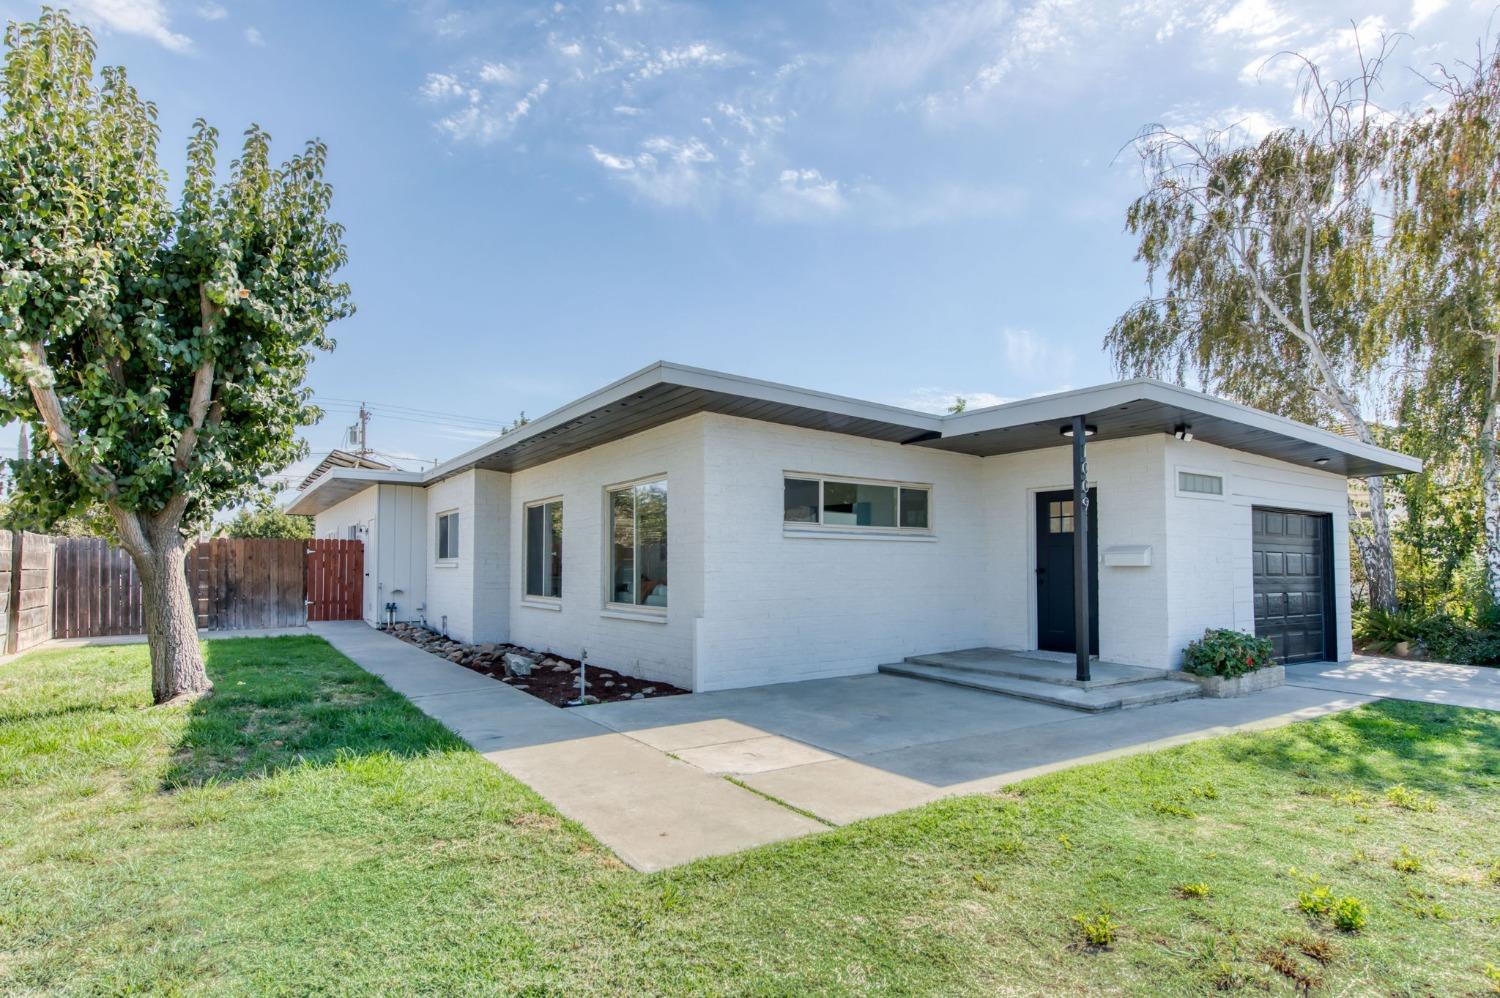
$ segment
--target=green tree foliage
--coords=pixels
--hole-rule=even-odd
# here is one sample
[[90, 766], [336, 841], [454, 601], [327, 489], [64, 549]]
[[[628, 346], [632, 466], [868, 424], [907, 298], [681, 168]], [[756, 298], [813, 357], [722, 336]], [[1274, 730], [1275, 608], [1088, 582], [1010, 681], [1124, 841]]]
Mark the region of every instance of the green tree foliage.
[[1447, 101], [1410, 122], [1397, 146], [1390, 176], [1397, 203], [1393, 260], [1395, 276], [1388, 307], [1412, 376], [1410, 390], [1419, 403], [1414, 411], [1425, 419], [1426, 451], [1440, 468], [1468, 466], [1476, 470], [1483, 514], [1476, 531], [1483, 550], [1491, 603], [1500, 599], [1500, 387], [1500, 51], [1495, 51], [1463, 75], [1445, 72], [1439, 85]]
[[[1358, 390], [1388, 352], [1380, 325], [1374, 320], [1379, 303], [1378, 267], [1384, 243], [1376, 205], [1389, 137], [1369, 116], [1369, 97], [1385, 57], [1384, 46], [1353, 81], [1325, 81], [1314, 64], [1305, 63], [1303, 101], [1314, 122], [1306, 128], [1281, 129], [1252, 144], [1228, 129], [1197, 136], [1155, 125], [1142, 132], [1137, 145], [1148, 176], [1149, 189], [1129, 207], [1126, 220], [1153, 291], [1118, 319], [1105, 341], [1122, 373], [1202, 382], [1208, 388], [1251, 405], [1313, 423], [1348, 428], [1366, 442], [1379, 442]], [[1370, 479], [1371, 509], [1354, 530], [1374, 604], [1395, 608], [1394, 567], [1383, 481]]]
[[328, 218], [332, 190], [323, 178], [326, 148], [316, 141], [281, 166], [271, 164], [269, 136], [253, 125], [220, 183], [217, 132], [200, 120], [190, 138], [182, 200], [173, 207], [158, 160], [156, 110], [129, 85], [122, 67], [105, 67], [95, 76], [93, 37], [64, 13], [46, 9], [36, 21], [9, 25], [0, 94], [0, 319], [0, 418], [25, 422], [35, 442], [33, 458], [17, 467], [16, 505], [44, 522], [102, 502], [141, 575], [157, 700], [208, 690], [183, 574], [184, 531], [205, 525], [215, 509], [251, 498], [263, 478], [304, 454], [296, 430], [319, 417], [302, 382], [315, 351], [332, 349], [328, 324], [351, 313], [348, 288], [335, 277], [346, 258], [342, 228]]
[[232, 538], [308, 539], [313, 536], [313, 517], [290, 514], [271, 505], [261, 505], [253, 509], [243, 508], [223, 527], [223, 535]]

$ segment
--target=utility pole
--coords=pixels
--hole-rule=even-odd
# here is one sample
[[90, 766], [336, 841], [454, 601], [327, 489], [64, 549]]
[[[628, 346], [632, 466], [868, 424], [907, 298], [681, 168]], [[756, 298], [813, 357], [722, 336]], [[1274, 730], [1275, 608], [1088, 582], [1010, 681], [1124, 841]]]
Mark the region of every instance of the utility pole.
[[360, 457], [369, 457], [370, 451], [368, 444], [368, 424], [371, 415], [362, 400], [359, 409], [359, 446], [358, 453]]

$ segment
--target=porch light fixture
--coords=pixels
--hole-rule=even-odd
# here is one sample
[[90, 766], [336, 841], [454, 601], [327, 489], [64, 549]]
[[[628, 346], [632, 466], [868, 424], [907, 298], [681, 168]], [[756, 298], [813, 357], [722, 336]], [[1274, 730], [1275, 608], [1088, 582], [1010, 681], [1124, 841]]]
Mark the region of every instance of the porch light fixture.
[[1186, 442], [1190, 442], [1194, 439], [1194, 435], [1190, 426], [1184, 423], [1179, 423], [1174, 429], [1174, 435], [1176, 439]]
[[[1073, 428], [1071, 425], [1066, 425], [1060, 428], [1060, 432], [1061, 436], [1071, 439], [1074, 435]], [[1095, 435], [1097, 431], [1097, 427], [1086, 424], [1084, 435], [1086, 438]]]

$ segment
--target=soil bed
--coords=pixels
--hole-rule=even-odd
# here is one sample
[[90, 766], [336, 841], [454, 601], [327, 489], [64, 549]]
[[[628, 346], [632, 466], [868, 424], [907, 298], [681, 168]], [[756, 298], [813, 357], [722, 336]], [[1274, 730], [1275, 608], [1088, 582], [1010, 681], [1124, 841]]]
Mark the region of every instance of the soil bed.
[[[579, 696], [579, 661], [565, 657], [537, 652], [509, 643], [468, 644], [450, 639], [435, 631], [412, 624], [396, 624], [381, 628], [391, 635], [471, 670], [494, 678], [558, 707], [566, 707]], [[670, 684], [627, 676], [591, 663], [587, 671], [585, 692], [589, 702], [607, 702], [678, 695], [689, 692]], [[523, 655], [534, 662], [529, 675], [510, 675], [505, 662], [505, 654]]]

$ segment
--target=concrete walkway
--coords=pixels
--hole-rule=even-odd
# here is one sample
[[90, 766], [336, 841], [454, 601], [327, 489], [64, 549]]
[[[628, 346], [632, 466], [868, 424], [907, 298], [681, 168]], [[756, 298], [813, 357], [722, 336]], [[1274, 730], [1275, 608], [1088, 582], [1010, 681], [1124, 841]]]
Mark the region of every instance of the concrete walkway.
[[308, 628], [470, 743], [485, 758], [532, 787], [568, 817], [579, 822], [633, 868], [650, 872], [709, 855], [724, 854], [821, 830], [826, 826], [599, 724], [576, 710], [564, 710], [356, 622], [311, 623]]
[[1290, 686], [1236, 700], [1193, 700], [1096, 715], [893, 675], [871, 675], [639, 701], [625, 701], [564, 710], [355, 622], [312, 624], [310, 629], [465, 739], [490, 761], [525, 782], [637, 869], [649, 871], [811, 833], [954, 795], [983, 792], [1046, 772], [1232, 732], [1272, 727], [1358, 706], [1372, 698], [1356, 693]]
[[1500, 669], [1368, 656], [1356, 656], [1350, 663], [1310, 663], [1286, 667], [1287, 683], [1306, 688], [1353, 693], [1371, 697], [1399, 699], [1500, 711]]

